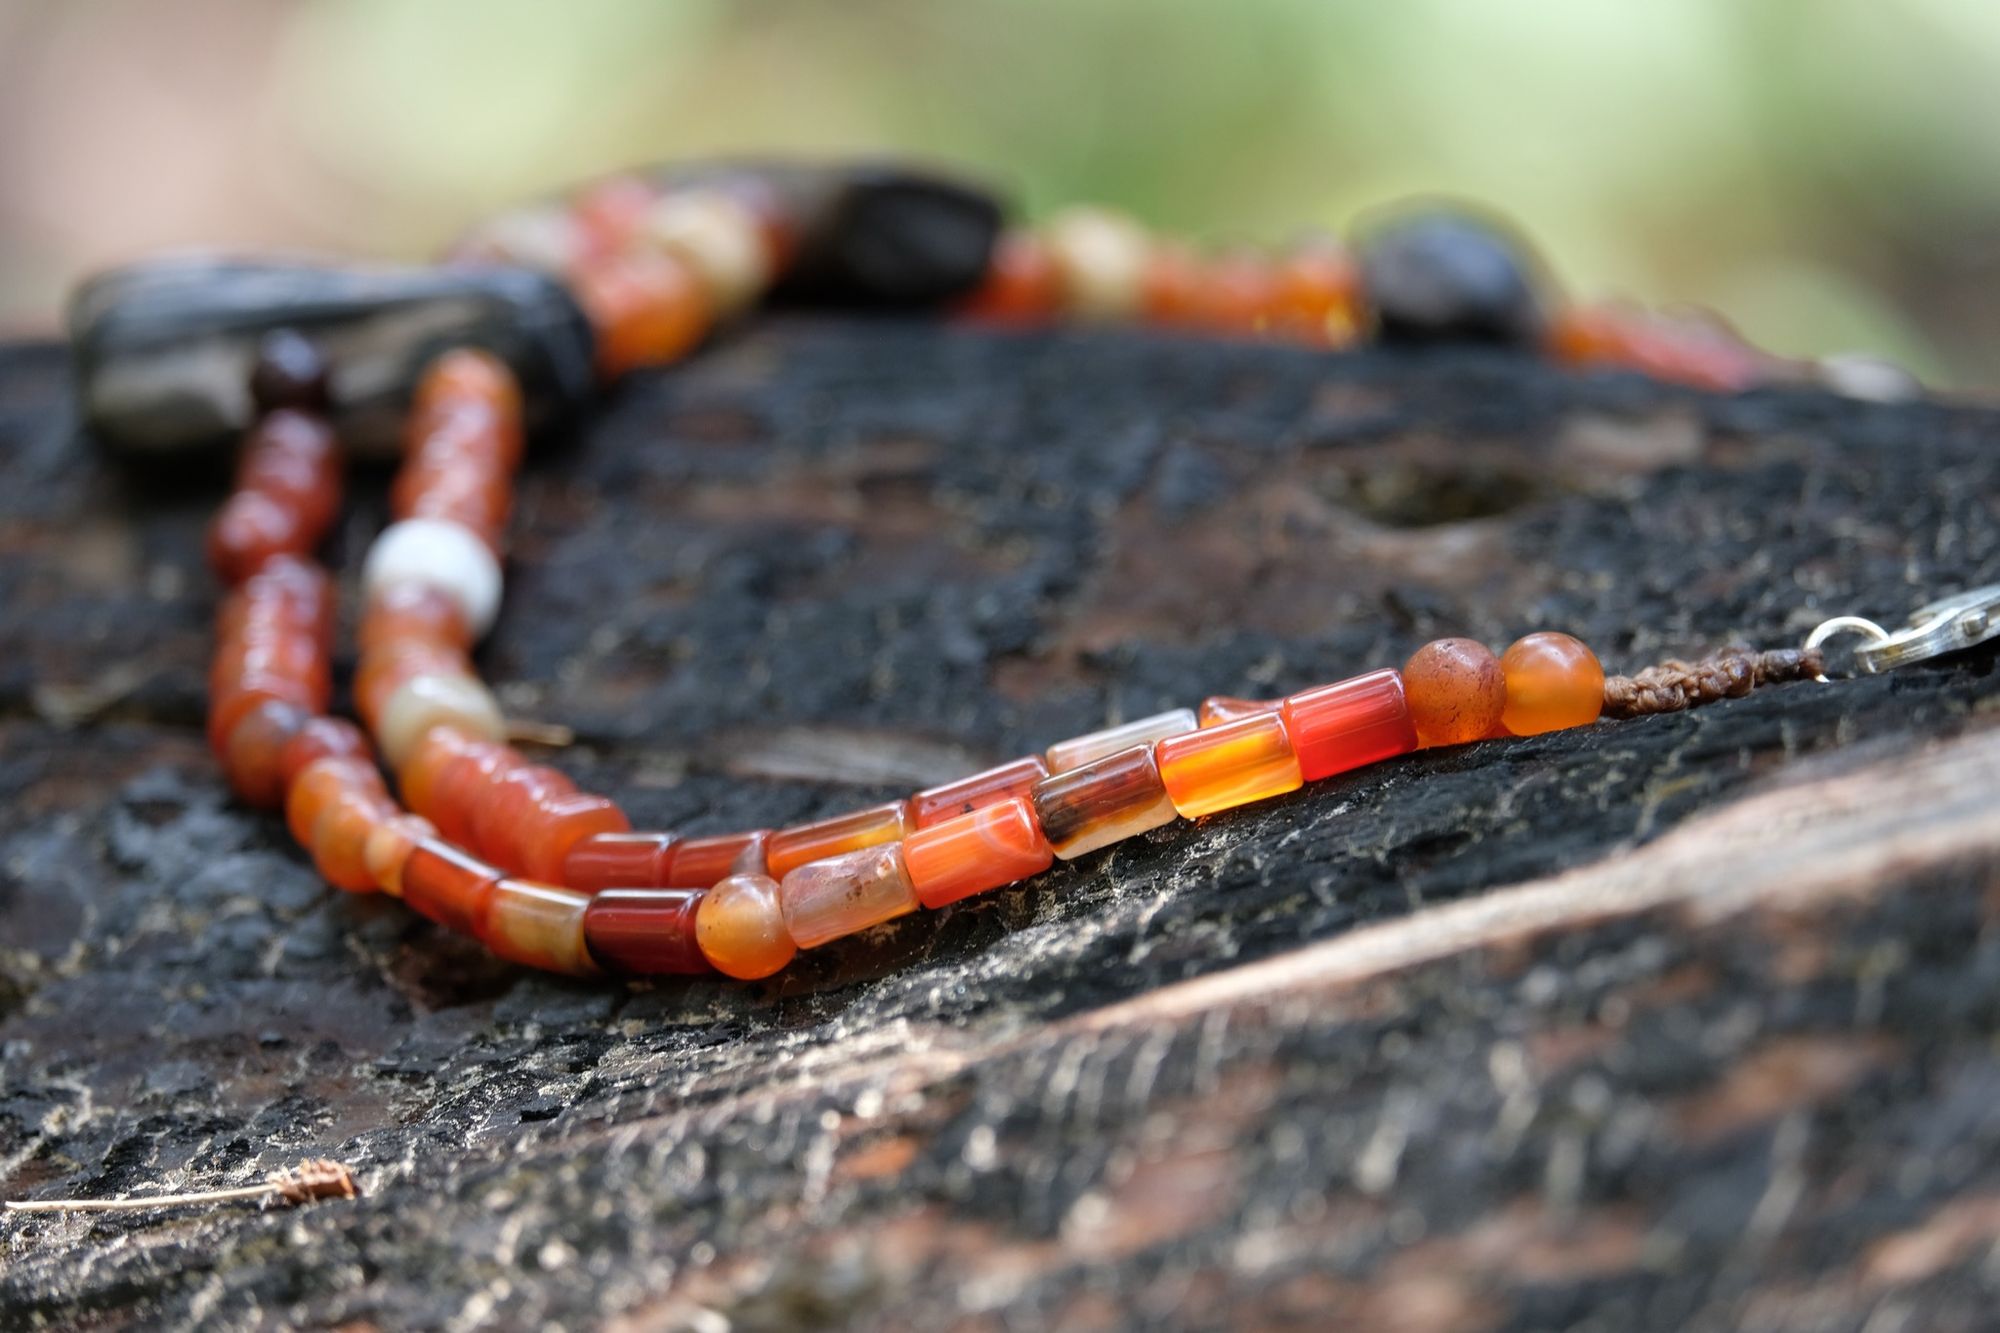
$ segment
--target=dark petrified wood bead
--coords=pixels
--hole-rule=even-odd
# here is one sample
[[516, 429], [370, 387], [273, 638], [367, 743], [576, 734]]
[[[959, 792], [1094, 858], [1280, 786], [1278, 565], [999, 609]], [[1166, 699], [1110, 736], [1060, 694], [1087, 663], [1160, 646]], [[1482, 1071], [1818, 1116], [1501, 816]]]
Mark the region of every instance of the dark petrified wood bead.
[[984, 188], [928, 166], [879, 161], [827, 165], [746, 161], [657, 168], [648, 175], [660, 184], [736, 186], [774, 201], [795, 241], [793, 255], [774, 292], [774, 300], [865, 307], [932, 305], [970, 292], [984, 276], [1004, 216], [1000, 200]]
[[102, 273], [79, 288], [68, 312], [85, 424], [105, 443], [121, 451], [158, 454], [226, 441], [245, 426], [252, 410], [250, 376], [264, 336], [285, 327], [312, 341], [331, 367], [330, 404], [344, 443], [362, 452], [394, 452], [409, 394], [425, 363], [445, 347], [482, 346], [505, 359], [520, 379], [530, 423], [539, 426], [561, 418], [584, 402], [594, 387], [591, 333], [568, 291], [547, 275], [511, 268], [369, 268], [306, 261], [187, 256], [139, 263]]
[[1364, 292], [1381, 337], [1389, 341], [1487, 341], [1528, 344], [1539, 339], [1544, 322], [1543, 276], [1529, 249], [1496, 222], [1462, 212], [1432, 211], [1403, 216], [1365, 231], [1356, 244]]

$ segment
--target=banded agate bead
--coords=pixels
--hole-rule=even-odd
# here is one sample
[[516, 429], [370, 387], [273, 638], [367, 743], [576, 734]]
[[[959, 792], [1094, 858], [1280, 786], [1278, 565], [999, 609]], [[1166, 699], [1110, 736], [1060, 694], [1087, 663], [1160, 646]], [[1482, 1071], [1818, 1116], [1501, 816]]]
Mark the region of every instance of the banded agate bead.
[[1417, 735], [1408, 710], [1401, 676], [1394, 669], [1384, 669], [1286, 697], [1280, 713], [1297, 754], [1305, 781], [1313, 781], [1417, 749]]
[[704, 975], [714, 971], [697, 943], [696, 920], [704, 890], [657, 888], [612, 888], [591, 896], [583, 914], [584, 939], [591, 956], [604, 968], [630, 974]]
[[584, 920], [592, 896], [561, 887], [511, 878], [500, 878], [475, 909], [473, 923], [475, 936], [499, 957], [531, 967], [576, 976], [594, 975], [598, 970], [586, 946]]
[[1294, 790], [1304, 783], [1300, 762], [1278, 713], [1269, 712], [1158, 742], [1155, 753], [1162, 781], [1178, 813], [1192, 819]]
[[1051, 746], [1045, 754], [1051, 773], [1059, 773], [1085, 765], [1138, 744], [1148, 744], [1197, 730], [1199, 723], [1196, 715], [1189, 709], [1177, 708], [1063, 741]]
[[812, 948], [917, 910], [919, 905], [899, 842], [890, 842], [799, 865], [784, 876], [779, 889], [786, 931], [800, 948]]
[[790, 871], [805, 864], [903, 838], [911, 829], [908, 802], [896, 801], [788, 828], [772, 834], [765, 849], [769, 875], [782, 880]]
[[988, 805], [911, 833], [903, 842], [904, 862], [919, 902], [930, 910], [1038, 874], [1052, 865], [1053, 852], [1027, 799], [1016, 797]]
[[1595, 654], [1579, 640], [1558, 632], [1537, 632], [1517, 640], [1500, 658], [1499, 665], [1504, 678], [1505, 704], [1501, 720], [1509, 732], [1520, 737], [1584, 725], [1596, 721], [1603, 707], [1604, 671]]
[[1429, 747], [1465, 743], [1495, 735], [1501, 725], [1507, 686], [1499, 663], [1484, 645], [1462, 637], [1425, 643], [1406, 663], [1402, 672], [1406, 703], [1421, 745]]
[[757, 980], [777, 973], [793, 959], [798, 947], [786, 928], [779, 883], [767, 875], [749, 873], [728, 875], [703, 894], [695, 913], [695, 938], [702, 954], [715, 969], [738, 980]]
[[960, 780], [918, 792], [909, 802], [912, 828], [920, 830], [954, 817], [1028, 793], [1035, 783], [1048, 775], [1048, 767], [1041, 756], [1028, 756], [974, 774]]
[[1153, 746], [1141, 744], [1052, 776], [1037, 784], [1030, 795], [1039, 824], [1056, 857], [1070, 861], [1112, 843], [1162, 826], [1179, 817], [1158, 772]]
[[671, 861], [667, 885], [671, 887], [705, 889], [734, 873], [770, 873], [768, 865], [768, 844], [772, 835], [770, 829], [690, 838], [680, 842]]

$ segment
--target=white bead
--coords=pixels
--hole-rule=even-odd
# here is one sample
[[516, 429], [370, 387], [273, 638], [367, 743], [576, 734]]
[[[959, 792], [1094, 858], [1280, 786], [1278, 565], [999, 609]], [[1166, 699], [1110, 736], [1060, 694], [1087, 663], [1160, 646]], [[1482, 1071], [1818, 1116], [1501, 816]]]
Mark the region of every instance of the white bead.
[[1151, 248], [1149, 236], [1136, 221], [1120, 213], [1093, 207], [1076, 207], [1052, 217], [1045, 230], [1045, 242], [1061, 277], [1065, 303], [1071, 313], [1084, 320], [1119, 320], [1137, 315], [1143, 299], [1145, 272]]
[[371, 598], [378, 590], [395, 584], [420, 583], [441, 589], [457, 603], [472, 634], [481, 636], [490, 628], [501, 605], [502, 577], [498, 559], [480, 538], [462, 524], [443, 519], [416, 518], [399, 521], [383, 531], [370, 549], [363, 568], [364, 593]]
[[758, 219], [746, 205], [728, 194], [707, 189], [670, 192], [650, 208], [645, 227], [650, 240], [692, 268], [718, 309], [725, 313], [741, 310], [756, 301], [771, 280], [771, 268]]
[[400, 770], [426, 732], [440, 725], [448, 725], [468, 736], [493, 741], [504, 740], [505, 723], [493, 695], [477, 680], [463, 675], [418, 674], [399, 685], [384, 704], [376, 729], [377, 744], [392, 770]]

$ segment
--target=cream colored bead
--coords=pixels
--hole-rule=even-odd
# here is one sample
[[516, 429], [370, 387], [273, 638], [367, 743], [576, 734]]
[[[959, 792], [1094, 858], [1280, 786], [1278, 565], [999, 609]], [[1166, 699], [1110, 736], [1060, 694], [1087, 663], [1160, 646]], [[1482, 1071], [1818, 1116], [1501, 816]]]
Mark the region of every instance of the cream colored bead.
[[469, 628], [476, 635], [482, 635], [491, 627], [501, 602], [502, 576], [498, 560], [482, 540], [467, 527], [445, 519], [417, 518], [399, 521], [381, 532], [367, 555], [363, 570], [364, 591], [370, 599], [385, 586], [410, 582], [421, 583], [441, 589], [457, 602]]
[[692, 268], [722, 313], [738, 312], [757, 301], [771, 281], [771, 267], [758, 218], [746, 205], [726, 193], [708, 190], [688, 190], [669, 193], [653, 204], [646, 221], [646, 233], [653, 242]]
[[1140, 311], [1151, 240], [1139, 223], [1122, 214], [1100, 208], [1080, 207], [1066, 210], [1050, 220], [1044, 231], [1047, 248], [1060, 273], [1066, 307], [1077, 318], [1089, 320], [1117, 320], [1131, 318]]
[[505, 724], [495, 698], [478, 680], [463, 675], [421, 674], [404, 681], [385, 702], [376, 730], [376, 741], [390, 769], [399, 771], [422, 737], [433, 728], [445, 724], [470, 737], [493, 741], [505, 739]]
[[564, 210], [544, 206], [507, 213], [481, 224], [457, 249], [460, 256], [521, 265], [559, 273], [567, 270], [581, 254], [581, 239], [573, 221]]

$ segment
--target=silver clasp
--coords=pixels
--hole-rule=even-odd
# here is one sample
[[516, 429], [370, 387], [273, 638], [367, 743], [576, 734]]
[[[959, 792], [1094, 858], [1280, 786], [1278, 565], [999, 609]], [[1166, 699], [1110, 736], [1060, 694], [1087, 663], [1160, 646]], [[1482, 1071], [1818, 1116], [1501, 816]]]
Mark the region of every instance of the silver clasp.
[[2000, 583], [1967, 591], [1929, 603], [1912, 613], [1901, 628], [1892, 631], [1860, 616], [1838, 616], [1822, 622], [1809, 635], [1804, 645], [1810, 650], [1841, 634], [1858, 634], [1867, 641], [1853, 649], [1857, 669], [1869, 675], [1966, 649], [2000, 636]]

